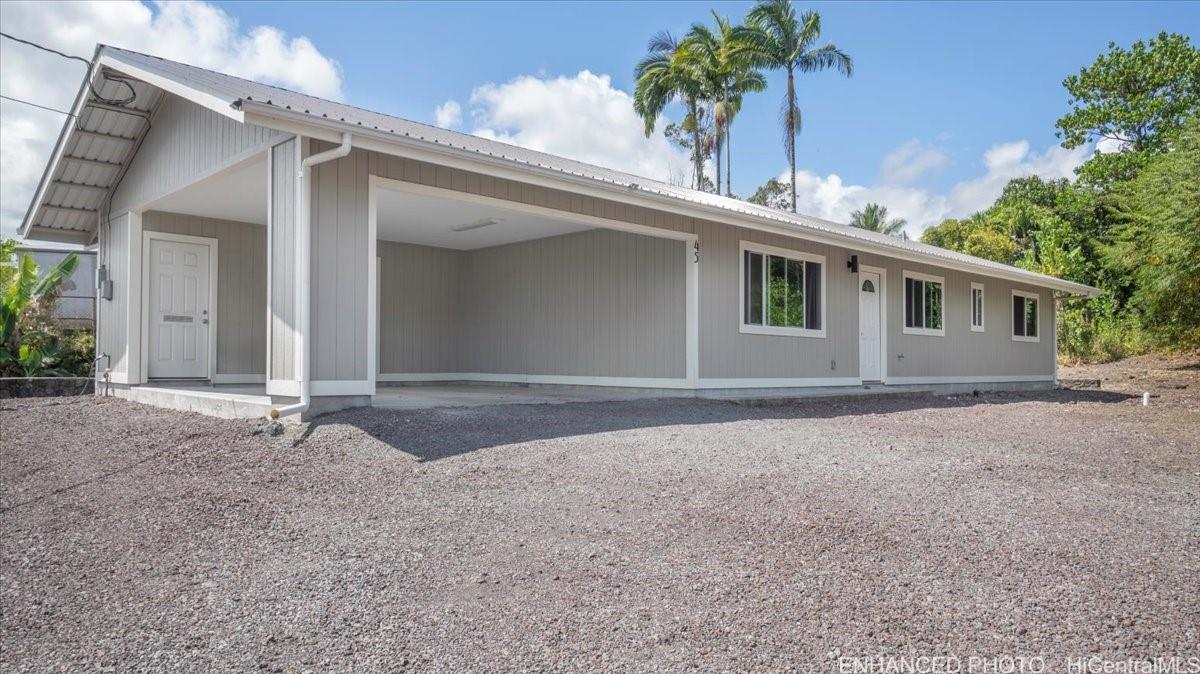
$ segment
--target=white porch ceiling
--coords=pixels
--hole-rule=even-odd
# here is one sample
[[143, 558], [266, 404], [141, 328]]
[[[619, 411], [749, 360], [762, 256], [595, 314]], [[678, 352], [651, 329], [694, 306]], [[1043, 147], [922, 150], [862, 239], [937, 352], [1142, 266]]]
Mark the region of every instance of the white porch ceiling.
[[[462, 201], [381, 189], [377, 195], [377, 237], [383, 240], [462, 250], [470, 250], [588, 230], [593, 228], [566, 221], [532, 215], [518, 211]], [[454, 231], [455, 227], [476, 225], [493, 218], [497, 223], [464, 231]]]
[[262, 225], [267, 225], [268, 211], [267, 176], [266, 155], [264, 153], [250, 158], [215, 175], [209, 177], [148, 205], [145, 210], [155, 210]]

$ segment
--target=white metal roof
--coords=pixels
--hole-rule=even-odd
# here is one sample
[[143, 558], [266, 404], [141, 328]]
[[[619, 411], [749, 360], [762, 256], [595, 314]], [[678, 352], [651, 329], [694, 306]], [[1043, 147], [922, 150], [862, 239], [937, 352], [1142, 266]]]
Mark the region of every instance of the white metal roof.
[[905, 240], [801, 214], [790, 213], [723, 196], [674, 185], [464, 133], [452, 131], [140, 53], [102, 45], [96, 50], [99, 63], [162, 89], [186, 97], [239, 121], [244, 121], [244, 109], [264, 106], [301, 116], [309, 123], [345, 130], [362, 129], [408, 142], [419, 142], [535, 170], [579, 178], [600, 185], [620, 188], [623, 193], [633, 192], [659, 197], [664, 209], [672, 204], [701, 206], [711, 211], [729, 214], [732, 225], [749, 219], [772, 223], [800, 236], [829, 235], [852, 249], [857, 241], [868, 251], [892, 250], [899, 256], [937, 265], [965, 268], [1077, 294], [1096, 295], [1100, 292], [1092, 287], [909, 240]]

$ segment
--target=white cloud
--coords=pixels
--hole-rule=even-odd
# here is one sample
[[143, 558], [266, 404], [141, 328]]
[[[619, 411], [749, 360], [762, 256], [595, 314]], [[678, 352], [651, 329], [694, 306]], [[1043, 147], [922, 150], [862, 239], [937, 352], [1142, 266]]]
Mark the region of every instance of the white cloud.
[[911, 184], [921, 177], [944, 168], [950, 163], [949, 157], [938, 148], [923, 143], [916, 138], [901, 145], [884, 158], [881, 167], [881, 183], [891, 185], [906, 185]]
[[[908, 222], [907, 233], [915, 239], [928, 227], [946, 218], [964, 217], [991, 205], [1011, 179], [1033, 175], [1049, 179], [1072, 178], [1075, 169], [1091, 155], [1091, 148], [1083, 147], [1068, 150], [1054, 144], [1042, 153], [1032, 152], [1026, 140], [997, 144], [988, 149], [982, 157], [984, 174], [957, 183], [945, 194], [908, 185], [916, 177], [948, 162], [948, 158], [934, 159], [921, 147], [906, 143], [885, 157], [882, 163], [881, 182], [876, 185], [845, 184], [840, 176], [833, 174], [823, 177], [804, 170], [797, 172], [797, 207], [800, 212], [838, 222], [848, 222], [851, 213], [869, 202], [880, 203], [888, 208], [890, 216], [905, 218]], [[898, 162], [897, 157], [912, 157], [921, 170], [908, 170]], [[791, 179], [785, 170], [778, 179], [786, 183]]]
[[612, 86], [610, 77], [584, 70], [573, 76], [546, 77], [520, 76], [502, 84], [488, 83], [475, 88], [470, 97], [473, 134], [658, 180], [686, 183], [689, 163], [684, 153], [670, 144], [659, 130], [647, 139], [642, 121], [634, 112], [630, 95]]
[[[139, 51], [251, 79], [263, 81], [323, 97], [341, 99], [342, 81], [339, 65], [321, 53], [307, 37], [289, 37], [277, 28], [262, 25], [245, 31], [223, 10], [204, 2], [159, 3], [151, 7], [135, 0], [116, 2], [0, 2], [0, 21], [8, 34], [31, 39], [54, 49], [91, 59], [97, 42]], [[4, 171], [0, 199], [0, 237], [12, 236], [21, 219], [62, 124], [63, 116], [5, 100], [0, 107], [0, 170]], [[0, 45], [0, 89], [5, 95], [60, 109], [69, 108], [84, 76], [85, 65], [4, 39]]]
[[450, 129], [456, 128], [461, 124], [462, 118], [462, 109], [460, 104], [454, 100], [449, 100], [435, 108], [435, 115], [436, 125], [443, 128]]

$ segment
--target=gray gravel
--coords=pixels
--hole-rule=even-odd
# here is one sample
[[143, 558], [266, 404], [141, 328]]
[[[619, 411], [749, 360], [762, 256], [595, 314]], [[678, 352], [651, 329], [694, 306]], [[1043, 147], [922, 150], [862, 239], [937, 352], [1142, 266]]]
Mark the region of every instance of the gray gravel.
[[153, 670], [761, 670], [829, 671], [839, 655], [1078, 656], [1137, 657], [1196, 654], [1200, 634], [1200, 413], [1168, 404], [1142, 408], [1132, 399], [1102, 391], [805, 403], [767, 407], [689, 400], [487, 407], [410, 412], [359, 410], [332, 415], [277, 437], [252, 434], [255, 426], [91, 398], [0, 402], [0, 670], [103, 669]]

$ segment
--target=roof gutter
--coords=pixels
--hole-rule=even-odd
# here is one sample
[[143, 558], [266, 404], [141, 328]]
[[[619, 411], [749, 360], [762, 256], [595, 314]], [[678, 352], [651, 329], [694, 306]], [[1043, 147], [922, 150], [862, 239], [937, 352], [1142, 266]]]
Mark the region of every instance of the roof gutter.
[[[352, 133], [344, 132], [341, 138], [341, 144], [334, 148], [302, 159], [300, 175], [303, 194], [299, 202], [302, 212], [298, 218], [300, 246], [299, 279], [311, 279], [311, 219], [309, 215], [310, 187], [310, 177], [308, 170], [312, 167], [325, 162], [346, 157], [351, 151], [353, 144]], [[301, 344], [300, 401], [295, 404], [273, 408], [270, 412], [270, 418], [275, 419], [296, 414], [301, 414], [308, 410], [311, 400], [311, 351], [308, 338], [311, 325], [311, 283], [307, 282], [300, 283], [300, 336]]]
[[[813, 241], [868, 253], [1058, 290], [1082, 296], [1097, 296], [1101, 291], [1090, 286], [1024, 270], [993, 267], [984, 260], [974, 263], [940, 255], [902, 249], [861, 236], [806, 226], [781, 219], [708, 205], [657, 193], [635, 184], [611, 182], [443, 144], [332, 119], [315, 117], [300, 111], [287, 109], [256, 101], [243, 100], [240, 105], [245, 112], [258, 118], [245, 120], [329, 140], [348, 128], [359, 138], [358, 147], [433, 162], [457, 164], [465, 170], [480, 172], [481, 167], [491, 167], [509, 175], [500, 176], [518, 181], [531, 182], [555, 189], [569, 189], [572, 185], [580, 192], [599, 198], [629, 202], [635, 199], [646, 207]], [[313, 128], [334, 131], [323, 136], [313, 133]], [[542, 181], [531, 181], [530, 176], [540, 177]], [[403, 148], [407, 151], [399, 154], [394, 148]]]

